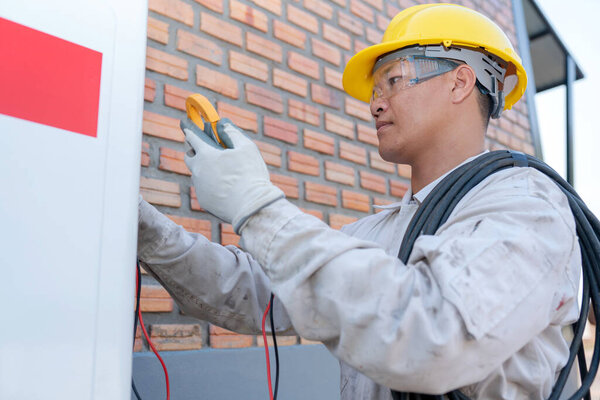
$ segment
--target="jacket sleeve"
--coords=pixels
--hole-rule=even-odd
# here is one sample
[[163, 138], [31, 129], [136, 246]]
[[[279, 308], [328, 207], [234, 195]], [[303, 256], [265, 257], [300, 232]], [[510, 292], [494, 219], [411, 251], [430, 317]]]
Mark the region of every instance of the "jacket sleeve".
[[[235, 246], [222, 246], [210, 241], [200, 234], [190, 233], [169, 219], [140, 197], [139, 208], [138, 241], [138, 257], [145, 269], [163, 285], [186, 314], [239, 333], [250, 334], [261, 334], [262, 316], [271, 295], [271, 283], [255, 259]], [[275, 301], [274, 313], [276, 324], [276, 331], [282, 334], [295, 334], [286, 312], [279, 301]]]
[[539, 193], [529, 185], [529, 172], [524, 170], [518, 180], [505, 179], [465, 199], [436, 236], [422, 236], [417, 240], [407, 266], [388, 254], [375, 243], [350, 237], [329, 228], [316, 218], [304, 214], [283, 199], [265, 208], [250, 220], [242, 235], [243, 245], [261, 264], [272, 281], [275, 293], [285, 306], [298, 334], [308, 339], [321, 341], [340, 359], [382, 385], [398, 390], [425, 393], [442, 393], [479, 382], [548, 326], [575, 316], [578, 274], [570, 269], [573, 260], [577, 260], [579, 248], [564, 195], [544, 181]]

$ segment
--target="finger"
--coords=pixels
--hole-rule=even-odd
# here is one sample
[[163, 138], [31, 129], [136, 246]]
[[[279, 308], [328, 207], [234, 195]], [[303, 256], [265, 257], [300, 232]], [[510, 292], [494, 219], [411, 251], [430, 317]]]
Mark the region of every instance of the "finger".
[[[200, 146], [207, 144], [214, 148], [221, 148], [206, 132], [202, 130], [197, 126], [188, 118], [180, 120], [180, 127], [185, 134], [188, 141], [191, 147], [198, 153]], [[191, 138], [188, 140], [188, 136]]]
[[221, 138], [228, 148], [239, 148], [240, 146], [249, 142], [252, 143], [241, 130], [228, 119], [224, 119], [217, 124], [220, 134], [222, 131], [222, 136]]

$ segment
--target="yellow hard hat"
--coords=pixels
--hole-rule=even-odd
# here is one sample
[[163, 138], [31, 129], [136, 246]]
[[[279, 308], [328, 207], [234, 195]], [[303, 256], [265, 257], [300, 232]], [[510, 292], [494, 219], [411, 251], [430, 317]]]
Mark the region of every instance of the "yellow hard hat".
[[510, 109], [522, 96], [527, 85], [527, 76], [521, 60], [504, 32], [490, 19], [475, 11], [463, 6], [452, 4], [425, 4], [410, 7], [400, 12], [393, 18], [385, 32], [381, 43], [365, 48], [352, 57], [346, 65], [343, 75], [343, 88], [350, 96], [368, 103], [372, 94], [373, 84], [372, 71], [378, 57], [395, 50], [410, 46], [442, 45], [446, 47], [456, 46], [472, 48], [473, 50], [482, 49], [508, 63], [506, 77], [516, 77], [516, 82], [510, 93], [506, 94], [504, 109]]

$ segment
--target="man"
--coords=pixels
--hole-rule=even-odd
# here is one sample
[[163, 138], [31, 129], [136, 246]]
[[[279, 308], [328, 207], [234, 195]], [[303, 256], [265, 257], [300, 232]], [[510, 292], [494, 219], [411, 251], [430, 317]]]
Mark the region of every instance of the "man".
[[283, 193], [269, 182], [269, 174], [255, 146], [229, 121], [221, 121], [218, 132], [230, 149], [222, 150], [213, 142], [186, 131], [186, 139], [194, 151], [186, 158], [201, 206], [234, 226], [246, 251], [214, 244], [173, 224], [145, 202], [140, 203], [139, 256], [154, 276], [166, 287], [186, 313], [241, 333], [259, 333], [260, 317], [272, 289], [278, 299], [276, 331], [295, 332], [305, 338], [322, 341], [341, 362], [341, 399], [391, 399], [391, 390], [440, 395], [458, 388], [474, 399], [545, 399], [550, 393], [555, 379], [569, 355], [560, 328], [576, 320], [580, 256], [573, 218], [564, 195], [549, 178], [531, 168], [509, 168], [487, 178], [465, 196], [435, 235], [419, 237], [406, 266], [396, 257], [406, 228], [420, 203], [450, 170], [484, 153], [484, 135], [490, 115], [496, 118], [519, 99], [527, 83], [523, 67], [507, 38], [493, 22], [470, 9], [454, 5], [419, 5], [402, 11], [391, 21], [381, 44], [364, 49], [349, 61], [344, 73], [344, 89], [354, 97], [369, 102], [379, 138], [379, 151], [384, 160], [412, 165], [411, 190], [398, 202], [337, 232], [283, 199]]

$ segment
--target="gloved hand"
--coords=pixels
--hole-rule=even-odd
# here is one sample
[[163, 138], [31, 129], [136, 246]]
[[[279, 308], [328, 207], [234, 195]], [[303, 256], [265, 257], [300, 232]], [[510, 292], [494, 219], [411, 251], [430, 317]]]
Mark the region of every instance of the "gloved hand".
[[271, 183], [267, 168], [256, 145], [249, 139], [228, 119], [221, 119], [217, 125], [218, 135], [228, 148], [224, 149], [220, 146], [205, 132], [196, 129], [196, 133], [182, 124], [187, 143], [192, 147], [193, 152], [186, 152], [185, 162], [192, 173], [192, 178], [199, 204], [209, 212], [226, 222], [231, 223], [236, 233], [240, 234], [248, 218], [266, 206], [279, 199], [284, 197], [283, 192]]

